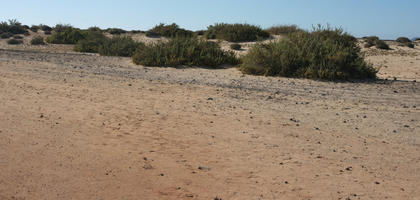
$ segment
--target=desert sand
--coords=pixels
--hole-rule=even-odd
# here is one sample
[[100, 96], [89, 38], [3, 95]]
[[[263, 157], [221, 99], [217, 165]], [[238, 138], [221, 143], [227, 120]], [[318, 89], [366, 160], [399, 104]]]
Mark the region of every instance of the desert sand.
[[0, 199], [127, 199], [221, 199], [226, 200], [269, 199], [420, 199], [420, 49], [392, 46], [393, 50], [387, 52], [374, 49], [366, 50], [367, 60], [379, 68], [380, 80], [372, 82], [328, 82], [300, 79], [243, 75], [233, 67], [215, 70], [198, 68], [154, 68], [133, 65], [129, 58], [109, 57], [71, 52], [71, 46], [50, 45], [39, 47], [25, 45], [9, 46], [2, 39], [0, 48]]

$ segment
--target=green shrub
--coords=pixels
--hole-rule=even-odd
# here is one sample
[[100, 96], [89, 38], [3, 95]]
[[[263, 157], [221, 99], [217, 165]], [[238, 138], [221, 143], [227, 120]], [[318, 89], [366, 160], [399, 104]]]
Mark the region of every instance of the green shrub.
[[194, 32], [180, 28], [177, 24], [174, 23], [170, 25], [166, 25], [162, 23], [158, 25], [146, 32], [146, 36], [151, 37], [156, 37], [160, 36], [167, 37], [192, 37]]
[[99, 53], [100, 55], [111, 56], [120, 56], [129, 57], [133, 55], [136, 50], [139, 46], [142, 46], [142, 43], [138, 43], [134, 41], [131, 37], [125, 36], [116, 36], [112, 38], [104, 40], [103, 44], [99, 48]]
[[195, 31], [195, 34], [200, 36], [204, 35], [206, 31], [204, 30], [197, 30], [199, 31]]
[[22, 35], [27, 36], [31, 35], [30, 34], [29, 32], [26, 32]]
[[414, 41], [420, 41], [420, 38], [414, 38]]
[[4, 33], [8, 32], [14, 34], [23, 34], [27, 31], [24, 25], [21, 24], [21, 23], [14, 19], [10, 20], [7, 21], [9, 22], [0, 22], [0, 33]]
[[6, 33], [2, 33], [0, 36], [2, 39], [6, 39], [12, 37], [13, 35], [13, 34], [9, 32], [4, 32]]
[[40, 36], [35, 36], [35, 37], [31, 39], [31, 45], [45, 45], [44, 38]]
[[399, 39], [398, 37], [396, 41], [400, 43], [411, 43], [412, 42], [409, 38], [405, 37], [399, 37]]
[[127, 31], [122, 29], [116, 28], [109, 28], [105, 31], [113, 35], [116, 34], [114, 35], [118, 35], [122, 34], [127, 33]]
[[365, 42], [366, 42], [364, 46], [365, 48], [369, 48], [376, 45], [377, 41], [379, 41], [379, 38], [376, 36], [372, 36], [368, 37], [364, 37]]
[[82, 40], [78, 41], [78, 42], [75, 47], [75, 51], [82, 52], [95, 53], [99, 53], [99, 50], [103, 45], [107, 39], [103, 33], [97, 30], [92, 30], [94, 31], [88, 31], [86, 38]]
[[24, 42], [22, 40], [12, 39], [11, 39], [7, 41], [8, 44], [13, 45], [21, 44]]
[[252, 25], [246, 24], [231, 24], [219, 23], [221, 24], [217, 24], [209, 26], [207, 31], [206, 31], [205, 35], [207, 39], [217, 39], [226, 40], [232, 42], [240, 42], [255, 41], [259, 39], [262, 39], [267, 38], [271, 35], [269, 33], [261, 29], [260, 27]]
[[55, 33], [45, 39], [48, 43], [59, 44], [75, 44], [79, 41], [85, 39], [87, 36], [86, 32], [81, 31], [80, 29], [74, 28], [68, 25], [57, 25], [54, 29]]
[[331, 80], [363, 79], [376, 77], [376, 70], [370, 65], [366, 63], [359, 47], [357, 43], [357, 39], [339, 29], [326, 28], [319, 26], [311, 32], [299, 32], [291, 33], [287, 39], [268, 43], [267, 44], [259, 43], [252, 47], [248, 53], [243, 58], [240, 66], [240, 70], [245, 73], [250, 74], [273, 76], [295, 77], [316, 79]]
[[16, 35], [12, 37], [15, 39], [23, 39], [23, 37], [19, 35]]
[[383, 40], [380, 40], [376, 41], [376, 45], [375, 43], [376, 48], [385, 50], [389, 50], [390, 48], [388, 44], [384, 41]]
[[139, 48], [132, 57], [134, 63], [149, 66], [170, 66], [175, 67], [180, 65], [193, 66], [198, 66], [217, 67], [224, 64], [230, 64], [234, 65], [239, 62], [232, 51], [223, 51], [217, 43], [201, 40], [194, 38], [177, 37], [172, 39], [168, 42], [160, 42]]
[[237, 43], [234, 43], [230, 45], [230, 48], [233, 50], [240, 50], [241, 49], [241, 45]]
[[305, 31], [301, 29], [296, 25], [276, 25], [278, 26], [273, 26], [265, 30], [271, 34], [276, 35], [287, 34], [301, 31]]
[[44, 31], [44, 34], [47, 35], [51, 35], [52, 34], [51, 31]]
[[36, 25], [32, 25], [30, 28], [31, 31], [33, 32], [37, 32], [40, 28], [40, 27]]
[[87, 30], [87, 31], [92, 32], [102, 32], [102, 29], [98, 28], [100, 27], [92, 26], [94, 27], [89, 27]]
[[39, 26], [42, 31], [47, 32], [47, 31], [50, 32], [53, 30], [50, 26], [41, 24]]

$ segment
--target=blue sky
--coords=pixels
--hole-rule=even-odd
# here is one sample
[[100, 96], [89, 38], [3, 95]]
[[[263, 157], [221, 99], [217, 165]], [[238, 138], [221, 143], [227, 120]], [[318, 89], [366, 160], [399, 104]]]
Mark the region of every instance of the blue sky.
[[384, 39], [393, 39], [399, 36], [420, 37], [420, 0], [204, 0], [121, 0], [117, 1], [105, 0], [76, 0], [68, 1], [46, 0], [23, 0], [17, 1], [5, 0], [0, 6], [0, 20], [16, 19], [23, 23], [29, 25], [42, 23], [52, 25], [59, 23], [69, 24], [82, 28], [93, 26], [98, 26], [102, 28], [113, 27], [118, 27], [131, 30], [135, 29], [146, 30], [161, 22], [166, 23], [175, 22], [184, 28], [193, 30], [204, 29], [208, 26], [217, 22], [238, 23], [248, 23], [258, 25], [264, 28], [278, 24], [296, 24], [303, 28], [308, 29], [318, 23], [341, 27], [348, 32], [356, 36], [377, 35]]

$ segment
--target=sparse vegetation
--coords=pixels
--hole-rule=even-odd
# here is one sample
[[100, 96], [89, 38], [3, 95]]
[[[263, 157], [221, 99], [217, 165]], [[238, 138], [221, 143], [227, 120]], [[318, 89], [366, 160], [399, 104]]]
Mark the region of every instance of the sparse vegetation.
[[22, 40], [12, 39], [11, 39], [6, 42], [10, 45], [14, 45], [21, 44], [24, 42]]
[[255, 41], [259, 39], [262, 39], [267, 38], [271, 35], [269, 33], [261, 29], [260, 27], [252, 25], [246, 24], [231, 24], [219, 23], [221, 24], [217, 24], [209, 26], [207, 31], [206, 31], [205, 35], [207, 39], [217, 39], [226, 40], [232, 42], [240, 42]]
[[16, 35], [12, 37], [15, 39], [23, 39], [23, 37], [19, 35]]
[[146, 32], [146, 36], [151, 37], [161, 37], [159, 36], [168, 37], [191, 37], [194, 35], [193, 32], [185, 29], [180, 28], [178, 25], [174, 23], [170, 25], [166, 25], [162, 23], [158, 25]]
[[217, 43], [202, 40], [195, 38], [176, 37], [166, 43], [162, 42], [145, 46], [142, 48], [138, 48], [132, 58], [134, 63], [149, 66], [169, 66], [174, 67], [182, 65], [189, 66], [198, 66], [217, 67], [224, 64], [230, 64], [234, 65], [239, 62], [232, 51], [223, 51]]
[[241, 49], [241, 45], [237, 43], [234, 43], [230, 45], [230, 48], [233, 50], [240, 50]]
[[376, 78], [376, 70], [370, 65], [365, 62], [357, 43], [357, 39], [339, 29], [326, 28], [319, 26], [311, 32], [299, 32], [291, 33], [287, 39], [265, 44], [259, 43], [252, 47], [247, 55], [243, 57], [240, 69], [243, 73], [251, 74], [273, 76], [296, 77], [329, 80], [366, 79]]
[[35, 37], [31, 39], [31, 45], [45, 45], [44, 38], [40, 36], [35, 36]]
[[287, 34], [301, 31], [305, 31], [302, 29], [298, 28], [298, 26], [296, 25], [276, 25], [278, 26], [273, 26], [265, 30], [271, 34], [276, 35]]

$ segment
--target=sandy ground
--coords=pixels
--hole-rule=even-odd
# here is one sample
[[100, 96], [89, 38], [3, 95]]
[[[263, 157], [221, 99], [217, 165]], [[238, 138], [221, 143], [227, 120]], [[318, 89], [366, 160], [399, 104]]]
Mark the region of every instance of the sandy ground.
[[[420, 66], [417, 51], [409, 55], [386, 54], [370, 49], [368, 58], [375, 66], [388, 65], [380, 70], [383, 76], [398, 77], [397, 81], [356, 82], [325, 82], [306, 80], [242, 75], [234, 68], [215, 70], [192, 68], [188, 69], [154, 68], [133, 65], [128, 58], [102, 57], [93, 54], [59, 53], [64, 49], [54, 46], [60, 51], [10, 50], [14, 46], [0, 52], [0, 199], [224, 199], [420, 199], [420, 92], [420, 83], [411, 81], [419, 78]], [[402, 70], [401, 65], [407, 65], [410, 71]]]

